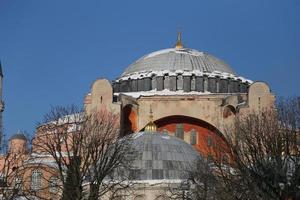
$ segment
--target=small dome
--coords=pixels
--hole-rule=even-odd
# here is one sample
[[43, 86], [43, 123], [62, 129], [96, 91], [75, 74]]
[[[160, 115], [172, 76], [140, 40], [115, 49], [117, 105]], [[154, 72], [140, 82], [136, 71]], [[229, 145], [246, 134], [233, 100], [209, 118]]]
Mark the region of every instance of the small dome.
[[133, 161], [133, 167], [130, 172], [131, 179], [136, 180], [148, 180], [171, 179], [184, 179], [186, 174], [187, 170], [191, 168], [192, 166], [200, 156], [198, 152], [190, 145], [182, 140], [175, 137], [174, 136], [156, 132], [152, 133], [148, 132], [140, 132], [133, 136], [133, 146], [138, 153], [138, 156], [135, 157]]
[[18, 139], [27, 141], [27, 139], [25, 135], [21, 133], [17, 133], [17, 134], [12, 135], [9, 140], [11, 140]]
[[231, 67], [221, 60], [209, 54], [192, 49], [184, 48], [168, 48], [170, 49], [165, 49], [148, 54], [139, 59], [128, 67], [123, 73], [121, 77], [127, 76], [131, 74], [135, 74], [140, 72], [144, 72], [161, 71], [165, 70], [170, 71], [174, 71], [178, 70], [189, 71], [197, 70], [203, 72], [212, 72], [216, 71], [220, 72], [224, 72], [235, 75], [235, 72], [231, 68]]

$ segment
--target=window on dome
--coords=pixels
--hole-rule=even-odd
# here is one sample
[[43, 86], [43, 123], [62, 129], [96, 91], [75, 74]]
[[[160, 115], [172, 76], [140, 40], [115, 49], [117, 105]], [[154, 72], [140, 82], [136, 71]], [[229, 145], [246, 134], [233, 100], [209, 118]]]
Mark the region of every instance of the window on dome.
[[193, 74], [191, 81], [191, 91], [195, 91], [196, 89], [196, 85], [195, 87], [196, 81], [196, 79], [194, 75]]
[[184, 135], [183, 126], [182, 124], [176, 124], [175, 136], [181, 139], [184, 139]]
[[190, 144], [192, 145], [196, 145], [197, 143], [197, 131], [196, 133], [195, 129], [192, 129], [190, 133]]
[[177, 80], [177, 90], [183, 90], [183, 79], [182, 75], [178, 75]]
[[207, 146], [209, 147], [213, 146], [213, 141], [211, 136], [207, 136]]
[[32, 172], [31, 179], [31, 189], [35, 191], [40, 189], [41, 187], [41, 183], [42, 173], [40, 171], [36, 170]]

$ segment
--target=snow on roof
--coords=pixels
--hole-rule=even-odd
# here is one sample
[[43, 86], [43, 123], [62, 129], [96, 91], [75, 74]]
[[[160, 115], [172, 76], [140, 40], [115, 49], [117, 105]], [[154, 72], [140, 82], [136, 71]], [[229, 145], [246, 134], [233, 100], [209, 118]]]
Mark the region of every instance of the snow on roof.
[[122, 94], [136, 98], [138, 98], [142, 96], [153, 96], [157, 95], [164, 96], [173, 96], [190, 95], [203, 95], [212, 94], [209, 92], [199, 92], [193, 91], [189, 92], [185, 92], [182, 90], [175, 91], [171, 91], [167, 89], [161, 91], [153, 90], [148, 91], [130, 92], [114, 93], [115, 96], [119, 96], [117, 95]]
[[145, 133], [143, 132], [140, 132], [136, 133], [132, 135], [132, 139], [135, 139], [143, 135]]
[[173, 70], [199, 70], [205, 72], [212, 72], [218, 70], [218, 71], [227, 72], [235, 75], [234, 69], [233, 71], [230, 66], [221, 60], [209, 54], [193, 49], [184, 48], [180, 49], [176, 48], [168, 48], [170, 49], [165, 49], [153, 52], [142, 57], [130, 65], [124, 72], [121, 76], [123, 77], [136, 72], [150, 71]]
[[191, 70], [193, 71], [185, 70], [163, 70], [159, 71], [145, 71], [132, 73], [122, 77], [121, 78], [116, 80], [116, 82], [123, 80], [137, 79], [141, 79], [146, 77], [159, 76], [165, 76], [163, 75], [174, 76], [178, 75], [187, 76], [193, 76], [191, 75], [199, 76], [218, 77], [220, 78], [227, 79], [241, 80], [243, 82], [247, 82], [251, 84], [253, 81], [250, 80], [240, 76], [236, 76], [236, 75], [230, 73], [217, 71], [209, 72], [205, 72], [198, 70]]
[[183, 54], [187, 54], [197, 56], [201, 56], [205, 53], [192, 49], [184, 48], [183, 49], [171, 48], [166, 48], [168, 49], [164, 49], [157, 51], [153, 52], [141, 58], [141, 59], [145, 59], [153, 57], [159, 55], [172, 52], [174, 53]]
[[53, 168], [57, 168], [58, 167], [56, 162], [55, 161], [51, 156], [43, 154], [31, 154], [31, 156], [23, 162], [26, 164], [42, 165], [46, 165]]
[[185, 180], [181, 179], [155, 179], [157, 180], [153, 179], [155, 180], [135, 180], [134, 183], [143, 184], [155, 185], [169, 183], [181, 183]]

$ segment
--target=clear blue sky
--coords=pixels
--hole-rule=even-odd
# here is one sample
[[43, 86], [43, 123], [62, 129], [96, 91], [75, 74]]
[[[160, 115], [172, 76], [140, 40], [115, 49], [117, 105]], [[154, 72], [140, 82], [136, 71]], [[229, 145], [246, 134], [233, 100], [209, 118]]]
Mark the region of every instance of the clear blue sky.
[[64, 105], [71, 104], [82, 105], [84, 95], [88, 93], [92, 82], [99, 77], [105, 77], [112, 80], [119, 76], [129, 64], [143, 55], [153, 51], [174, 46], [177, 29], [181, 26], [184, 44], [188, 47], [207, 52], [226, 61], [240, 75], [253, 80], [263, 80], [269, 83], [274, 93], [280, 96], [300, 96], [300, 13], [300, 0], [294, 0], [193, 0], [153, 0], [149, 1], [139, 0], [111, 0], [107, 1], [93, 0], [84, 1], [70, 0], [0, 0], [0, 53], [4, 74], [4, 97], [6, 108], [4, 114], [4, 132], [9, 135], [21, 129], [33, 132], [36, 124], [49, 109], [51, 105]]

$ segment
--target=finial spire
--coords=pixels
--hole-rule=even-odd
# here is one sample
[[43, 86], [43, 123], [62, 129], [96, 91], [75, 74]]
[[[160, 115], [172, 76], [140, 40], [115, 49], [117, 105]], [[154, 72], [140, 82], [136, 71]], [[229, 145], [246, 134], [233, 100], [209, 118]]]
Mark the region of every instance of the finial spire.
[[182, 39], [182, 35], [181, 31], [179, 31], [177, 36], [177, 40], [175, 48], [178, 49], [182, 49], [183, 48]]
[[157, 128], [154, 122], [153, 121], [153, 114], [152, 107], [150, 104], [150, 109], [149, 116], [150, 122], [146, 125], [145, 130], [147, 132], [156, 132], [157, 130]]
[[149, 114], [150, 121], [153, 121], [153, 116], [152, 105], [150, 105], [150, 109]]

